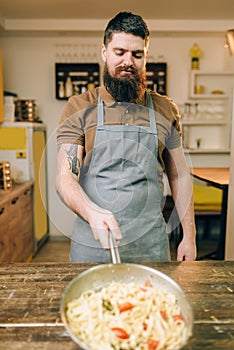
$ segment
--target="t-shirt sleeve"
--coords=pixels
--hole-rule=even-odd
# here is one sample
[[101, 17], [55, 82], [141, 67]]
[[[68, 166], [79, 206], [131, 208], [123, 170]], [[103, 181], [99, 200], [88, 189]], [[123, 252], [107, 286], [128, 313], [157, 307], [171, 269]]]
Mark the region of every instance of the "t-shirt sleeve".
[[166, 141], [166, 146], [169, 150], [171, 149], [175, 149], [181, 146], [182, 140], [181, 135], [182, 137], [181, 118], [180, 113], [178, 108], [176, 104], [172, 101], [171, 102], [171, 111], [173, 118], [173, 119], [171, 127], [171, 131], [169, 136]]
[[71, 101], [69, 100], [63, 109], [59, 124], [57, 128], [57, 143], [60, 144], [65, 144], [63, 143], [72, 144], [78, 144], [83, 145], [84, 143], [84, 133], [82, 128], [81, 115], [82, 113], [76, 110]]

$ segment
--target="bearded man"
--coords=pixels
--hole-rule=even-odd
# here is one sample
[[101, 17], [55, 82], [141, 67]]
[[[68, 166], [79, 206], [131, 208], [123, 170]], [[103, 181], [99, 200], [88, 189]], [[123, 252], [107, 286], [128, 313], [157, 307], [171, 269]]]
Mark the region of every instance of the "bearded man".
[[191, 178], [182, 147], [180, 117], [178, 109], [172, 100], [146, 88], [146, 61], [148, 52], [150, 35], [146, 24], [142, 17], [128, 12], [119, 12], [108, 24], [105, 30], [102, 48], [102, 58], [104, 62], [103, 85], [81, 94], [70, 97], [63, 111], [57, 133], [58, 150], [57, 155], [56, 189], [64, 203], [76, 214], [71, 240], [70, 262], [109, 262], [109, 236], [110, 230], [117, 242], [122, 262], [154, 261], [170, 261], [169, 241], [165, 221], [162, 214], [163, 180], [164, 172], [167, 176], [171, 191], [183, 230], [183, 237], [178, 247], [177, 260], [194, 260], [196, 256], [195, 229]]

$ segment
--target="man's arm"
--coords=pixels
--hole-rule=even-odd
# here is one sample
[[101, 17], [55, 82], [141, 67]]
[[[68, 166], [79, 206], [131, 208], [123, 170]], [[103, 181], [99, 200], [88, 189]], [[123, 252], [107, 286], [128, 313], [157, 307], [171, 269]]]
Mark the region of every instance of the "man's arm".
[[64, 144], [58, 145], [57, 156], [56, 185], [56, 189], [63, 202], [75, 213], [79, 215], [88, 222], [94, 235], [95, 239], [99, 240], [101, 244], [104, 248], [108, 248], [109, 245], [108, 240], [108, 231], [110, 229], [118, 242], [122, 237], [122, 235], [117, 222], [112, 212], [104, 209], [95, 204], [86, 194], [79, 184], [78, 181], [84, 150], [83, 146], [72, 144]]
[[183, 230], [183, 238], [178, 248], [177, 255], [177, 261], [188, 260], [196, 260], [196, 232], [194, 216], [194, 209], [193, 194], [191, 177], [186, 161], [182, 147], [181, 147], [174, 149], [167, 152], [166, 163], [166, 171], [172, 195], [176, 208]]

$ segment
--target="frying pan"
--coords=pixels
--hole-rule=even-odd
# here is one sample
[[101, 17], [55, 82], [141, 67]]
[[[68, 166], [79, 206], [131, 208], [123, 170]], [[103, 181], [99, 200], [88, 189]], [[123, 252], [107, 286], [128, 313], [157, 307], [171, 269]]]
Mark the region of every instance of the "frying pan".
[[110, 245], [110, 252], [112, 263], [95, 266], [83, 272], [71, 280], [65, 289], [61, 298], [60, 309], [61, 318], [68, 333], [74, 342], [79, 345], [80, 349], [85, 350], [93, 350], [85, 344], [75, 335], [71, 332], [66, 316], [67, 304], [76, 298], [79, 298], [83, 292], [90, 289], [98, 291], [112, 282], [116, 282], [129, 283], [133, 282], [144, 286], [145, 279], [149, 279], [153, 287], [159, 287], [175, 295], [186, 323], [187, 333], [187, 338], [181, 345], [179, 348], [173, 350], [178, 350], [184, 346], [188, 339], [192, 335], [193, 321], [193, 313], [191, 305], [186, 295], [180, 286], [175, 281], [165, 274], [155, 269], [138, 264], [128, 263], [121, 263], [116, 242], [111, 232], [110, 233], [109, 237]]

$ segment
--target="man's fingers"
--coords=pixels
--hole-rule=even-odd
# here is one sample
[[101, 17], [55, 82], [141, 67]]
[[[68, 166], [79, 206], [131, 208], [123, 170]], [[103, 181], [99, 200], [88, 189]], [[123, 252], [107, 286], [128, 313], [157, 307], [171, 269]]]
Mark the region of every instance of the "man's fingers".
[[95, 239], [99, 241], [101, 245], [104, 249], [108, 249], [109, 247], [109, 240], [108, 229], [104, 228], [102, 229], [98, 228], [94, 228], [93, 230], [94, 236]]

